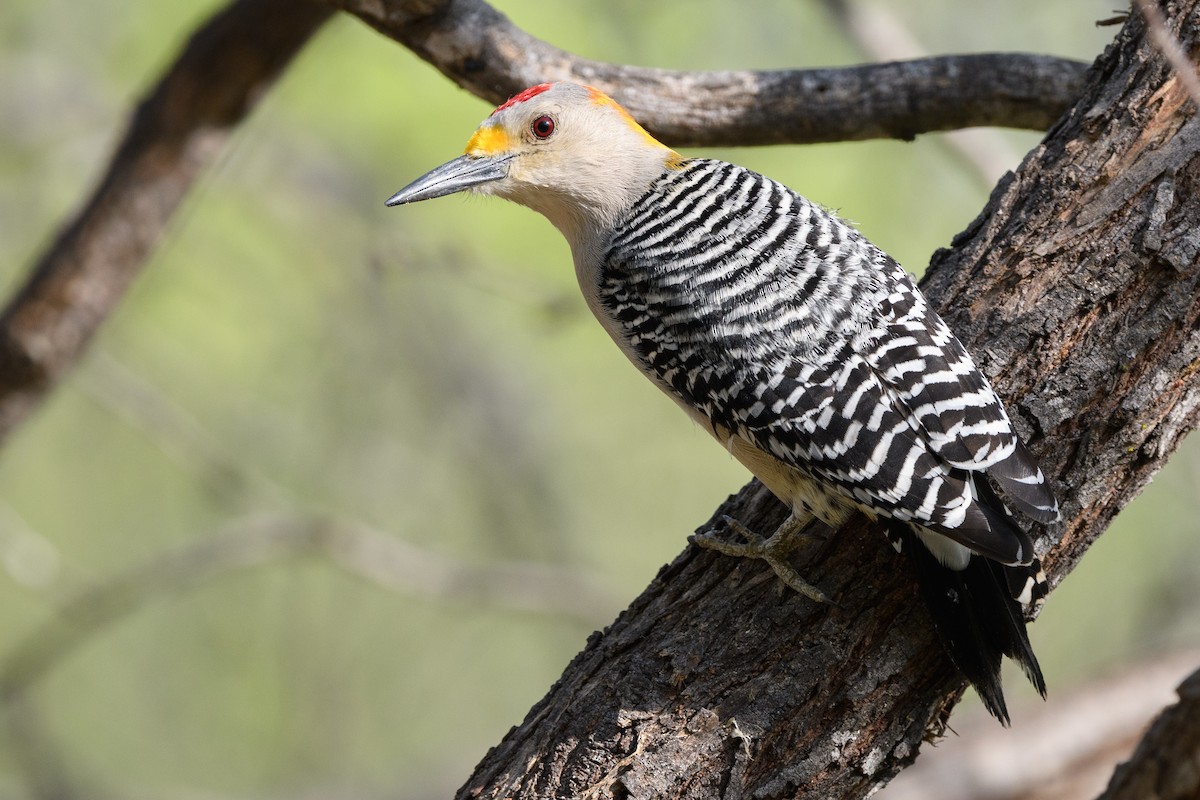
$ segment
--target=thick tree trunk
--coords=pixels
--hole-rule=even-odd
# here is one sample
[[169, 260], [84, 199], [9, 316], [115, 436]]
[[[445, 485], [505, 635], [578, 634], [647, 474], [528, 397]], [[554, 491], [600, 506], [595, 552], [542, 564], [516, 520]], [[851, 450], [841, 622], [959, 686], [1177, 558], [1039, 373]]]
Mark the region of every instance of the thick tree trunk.
[[[782, 588], [766, 565], [687, 548], [606, 631], [593, 637], [544, 699], [487, 755], [458, 795], [462, 798], [847, 798], [864, 796], [914, 759], [924, 738], [938, 732], [964, 686], [937, 644], [906, 567], [870, 525], [860, 520], [812, 542], [795, 560], [804, 576], [837, 598], [838, 606], [820, 606]], [[1145, 24], [1136, 14], [1093, 68], [1080, 100], [1014, 174], [1002, 182], [979, 218], [947, 250], [936, 253], [923, 287], [998, 386], [1059, 494], [1065, 518], [1037, 540], [1053, 584], [1062, 579], [1116, 513], [1142, 488], [1200, 416], [1200, 265], [1200, 131], [1195, 104], [1147, 37]], [[784, 508], [753, 482], [718, 510], [709, 525], [726, 513], [759, 531], [769, 531], [785, 517]], [[1197, 0], [1167, 4], [1168, 24], [1189, 52], [1200, 46]]]
[[[460, 797], [860, 797], [913, 759], [926, 732], [939, 726], [963, 687], [940, 650], [902, 562], [864, 521], [857, 521], [796, 554], [802, 573], [838, 599], [838, 607], [818, 606], [783, 589], [765, 566], [688, 548], [605, 633], [595, 636], [524, 722], [484, 759]], [[1147, 38], [1144, 24], [1136, 16], [1092, 71], [1077, 105], [997, 192], [977, 221], [931, 265], [924, 288], [997, 383], [1064, 501], [1065, 521], [1038, 540], [1053, 581], [1061, 579], [1118, 510], [1141, 488], [1198, 418], [1200, 337], [1197, 332], [1200, 213], [1197, 108]], [[674, 118], [686, 120], [670, 141], [826, 140], [845, 135], [838, 121], [869, 135], [896, 135], [990, 121], [1031, 124], [1020, 108], [1041, 120], [1078, 76], [1072, 65], [1026, 56], [1010, 63], [966, 58], [825, 74], [678, 74], [587, 63], [523, 35], [479, 0], [320, 0], [288, 7], [279, 0], [236, 0], [196, 37], [136, 116], [105, 181], [0, 318], [0, 437], [16, 425], [75, 360], [150, 253], [181, 197], [230, 131], [336, 4], [393, 36], [481, 95], [500, 97], [528, 73], [637, 84], [631, 106], [665, 132]], [[793, 117], [809, 104], [759, 103], [733, 119], [687, 116], [678, 100], [725, 96], [731, 84], [737, 97], [831, 96], [853, 104], [823, 115], [830, 129], [800, 130]], [[961, 76], [965, 64], [991, 64], [988, 80], [955, 82], [966, 116], [924, 112], [916, 122], [903, 113], [915, 105], [903, 91]], [[764, 532], [781, 522], [785, 511], [753, 483], [718, 510]], [[1197, 0], [1180, 0], [1165, 9], [1187, 53], [1198, 48]], [[852, 117], [866, 107], [850, 89], [877, 88], [881, 74], [894, 80], [880, 96], [883, 125], [865, 126]], [[750, 131], [736, 126], [764, 108]], [[1195, 734], [1195, 713], [1179, 722]]]

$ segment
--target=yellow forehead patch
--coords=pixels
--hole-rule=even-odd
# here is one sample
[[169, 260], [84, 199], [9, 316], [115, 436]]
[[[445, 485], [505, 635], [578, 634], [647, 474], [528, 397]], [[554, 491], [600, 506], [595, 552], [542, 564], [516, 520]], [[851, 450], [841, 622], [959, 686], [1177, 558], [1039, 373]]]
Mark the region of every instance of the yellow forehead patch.
[[507, 152], [512, 149], [512, 143], [508, 134], [501, 126], [485, 124], [478, 128], [468, 142], [464, 151], [466, 155], [477, 156], [492, 156]]

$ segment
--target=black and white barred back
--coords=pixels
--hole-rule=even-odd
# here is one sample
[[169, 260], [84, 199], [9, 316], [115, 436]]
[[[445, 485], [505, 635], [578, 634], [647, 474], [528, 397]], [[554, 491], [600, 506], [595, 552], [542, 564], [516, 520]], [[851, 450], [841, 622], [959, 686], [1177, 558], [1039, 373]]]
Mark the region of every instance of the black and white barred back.
[[[898, 546], [911, 535], [909, 522], [921, 536], [935, 531], [998, 564], [954, 565], [959, 574], [932, 581], [941, 566], [917, 564], [926, 587], [983, 571], [971, 580], [996, 583], [1008, 600], [992, 614], [1016, 615], [1019, 631], [993, 647], [1021, 662], [1040, 689], [1044, 688], [1013, 598], [1032, 603], [1046, 594], [1030, 541], [984, 476], [990, 476], [1011, 507], [1042, 523], [1057, 519], [1057, 505], [1037, 465], [1013, 431], [1001, 401], [967, 353], [900, 266], [851, 227], [779, 183], [733, 164], [692, 158], [665, 171], [615, 228], [599, 277], [599, 297], [632, 350], [665, 389], [720, 428], [744, 439], [852, 505], [889, 520], [889, 536]], [[963, 643], [946, 642], [951, 654], [980, 690], [988, 676], [971, 675]], [[931, 590], [961, 596], [963, 586]], [[978, 636], [943, 630], [943, 638]], [[998, 707], [998, 652], [984, 657], [996, 661]]]

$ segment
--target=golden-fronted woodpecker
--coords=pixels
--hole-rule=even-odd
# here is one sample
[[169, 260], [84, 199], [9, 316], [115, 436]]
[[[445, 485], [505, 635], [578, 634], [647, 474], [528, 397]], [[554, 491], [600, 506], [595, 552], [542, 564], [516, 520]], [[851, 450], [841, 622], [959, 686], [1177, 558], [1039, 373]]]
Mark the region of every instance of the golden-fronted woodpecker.
[[698, 543], [735, 554], [765, 557], [789, 584], [817, 600], [825, 595], [799, 578], [782, 559], [799, 528], [813, 516], [835, 529], [858, 509], [881, 523], [893, 545], [912, 558], [924, 598], [948, 652], [997, 719], [1009, 720], [999, 680], [1002, 654], [1014, 658], [1044, 696], [1044, 681], [1026, 632], [1023, 609], [1043, 600], [1047, 587], [1030, 539], [1008, 508], [1042, 523], [1058, 519], [1058, 505], [1041, 471], [1015, 432], [998, 396], [963, 347], [898, 264], [847, 224], [779, 183], [731, 163], [683, 156], [656, 140], [613, 100], [594, 88], [563, 82], [529, 88], [495, 109], [470, 138], [463, 155], [417, 179], [386, 201], [390, 207], [464, 191], [500, 196], [539, 211], [560, 230], [571, 246], [577, 278], [589, 308], [630, 361], [792, 509], [793, 518], [765, 542], [734, 523], [745, 544], [701, 536]]

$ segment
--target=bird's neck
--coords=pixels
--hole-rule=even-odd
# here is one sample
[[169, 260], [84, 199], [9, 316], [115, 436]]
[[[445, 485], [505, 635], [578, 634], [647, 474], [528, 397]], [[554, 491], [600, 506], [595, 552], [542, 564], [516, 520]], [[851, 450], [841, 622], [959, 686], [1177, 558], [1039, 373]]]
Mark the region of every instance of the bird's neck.
[[542, 214], [560, 231], [571, 247], [577, 263], [583, 255], [593, 254], [598, 259], [614, 230], [627, 215], [632, 206], [667, 172], [675, 168], [675, 162], [667, 163], [660, 159], [655, 163], [644, 164], [638, 171], [621, 174], [612, 173], [595, 177], [587, 185], [574, 185], [569, 193], [559, 193], [544, 187], [523, 197], [511, 198]]

